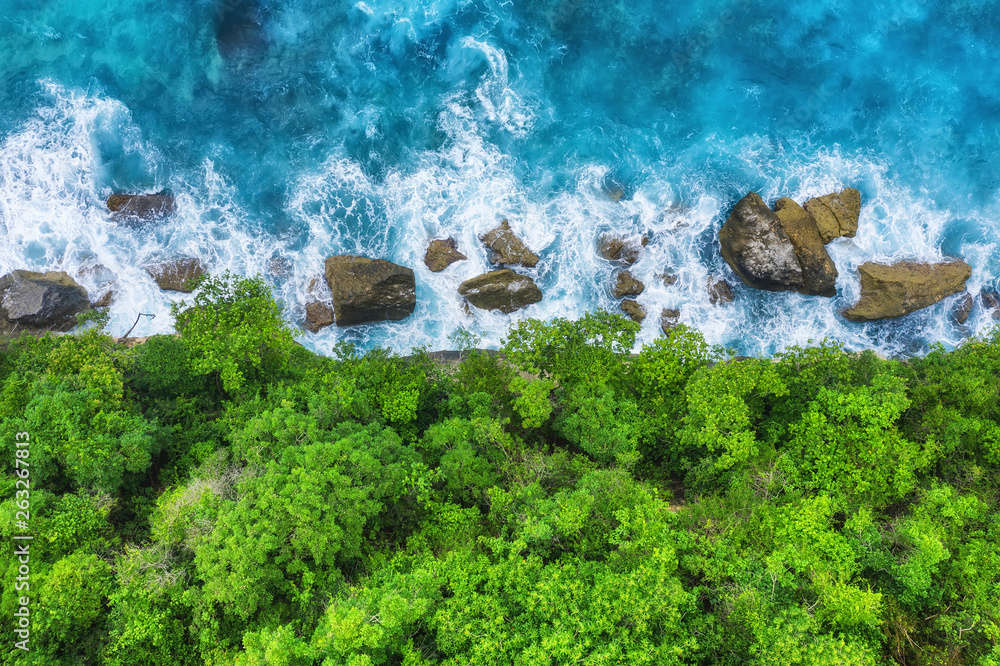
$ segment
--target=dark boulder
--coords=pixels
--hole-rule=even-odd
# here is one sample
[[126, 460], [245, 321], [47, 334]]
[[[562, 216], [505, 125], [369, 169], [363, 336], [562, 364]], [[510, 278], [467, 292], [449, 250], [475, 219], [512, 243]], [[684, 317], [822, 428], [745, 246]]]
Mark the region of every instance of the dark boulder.
[[86, 289], [65, 273], [53, 271], [44, 273], [22, 270], [16, 270], [0, 278], [0, 329], [5, 333], [21, 332], [68, 331], [77, 324], [76, 315], [92, 308]]
[[437, 239], [430, 241], [423, 261], [430, 271], [435, 272], [440, 272], [455, 262], [467, 259], [467, 256], [458, 251], [457, 242], [452, 238], [446, 239]]
[[810, 199], [805, 202], [804, 208], [813, 218], [824, 244], [828, 243], [838, 237], [855, 237], [858, 227], [861, 203], [859, 191], [853, 188], [846, 188], [840, 192]]
[[530, 277], [518, 274], [508, 268], [479, 275], [464, 282], [458, 287], [458, 292], [477, 308], [500, 311], [508, 314], [527, 306], [541, 301], [543, 296], [541, 291]]
[[489, 260], [491, 264], [508, 265], [521, 265], [525, 267], [534, 267], [539, 261], [538, 255], [531, 251], [512, 231], [508, 222], [505, 218], [502, 223], [479, 238], [490, 251]]
[[189, 293], [194, 290], [194, 281], [205, 274], [206, 270], [199, 258], [177, 258], [167, 261], [143, 267], [162, 290]]
[[311, 301], [306, 304], [305, 308], [306, 316], [302, 327], [311, 332], [316, 333], [322, 329], [333, 324], [335, 320], [334, 310], [328, 303], [317, 301]]
[[116, 295], [114, 290], [109, 287], [106, 291], [93, 301], [91, 303], [91, 307], [95, 309], [109, 307], [113, 302]]
[[416, 303], [415, 279], [413, 270], [384, 260], [347, 255], [327, 257], [325, 264], [325, 277], [331, 291], [336, 325], [341, 327], [383, 320], [400, 320], [413, 313]]
[[843, 313], [845, 317], [854, 321], [866, 321], [898, 317], [931, 305], [965, 288], [965, 283], [971, 275], [971, 267], [962, 260], [935, 264], [904, 262], [887, 265], [868, 262], [858, 267], [861, 280], [861, 297], [857, 304]]
[[991, 312], [991, 317], [995, 320], [1000, 320], [1000, 294], [992, 289], [983, 289], [980, 295], [983, 307], [987, 310]]

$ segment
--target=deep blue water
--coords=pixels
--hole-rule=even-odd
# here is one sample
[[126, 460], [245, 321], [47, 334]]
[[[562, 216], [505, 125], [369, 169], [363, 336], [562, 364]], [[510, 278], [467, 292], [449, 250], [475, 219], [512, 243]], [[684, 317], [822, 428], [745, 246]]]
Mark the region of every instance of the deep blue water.
[[[139, 311], [161, 314], [136, 333], [169, 331], [169, 295], [160, 292], [140, 266], [171, 255], [201, 256], [216, 272], [263, 273], [275, 284], [293, 322], [301, 321], [308, 284], [330, 254], [355, 253], [392, 260], [416, 269], [419, 301], [415, 314], [402, 321], [303, 336], [304, 344], [324, 352], [340, 339], [407, 350], [413, 345], [450, 348], [449, 335], [464, 327], [494, 346], [517, 317], [575, 316], [598, 307], [618, 308], [609, 291], [613, 267], [596, 256], [595, 239], [606, 230], [653, 235], [634, 273], [648, 285], [639, 300], [649, 312], [640, 340], [655, 338], [661, 307], [681, 308], [682, 320], [744, 353], [763, 353], [826, 336], [888, 353], [917, 353], [933, 341], [953, 345], [994, 322], [978, 309], [965, 329], [948, 323], [953, 298], [894, 322], [860, 325], [837, 316], [859, 296], [856, 265], [871, 260], [963, 258], [973, 266], [970, 292], [997, 287], [1000, 171], [1000, 2], [724, 1], [601, 3], [578, 0], [321, 2], [317, 0], [121, 0], [112, 7], [94, 0], [0, 0], [0, 272], [20, 268], [68, 270], [101, 263], [118, 276], [111, 329], [123, 333]], [[733, 203], [751, 189], [770, 201], [785, 195], [801, 200], [845, 187], [858, 187], [864, 200], [859, 234], [828, 246], [840, 272], [836, 299], [752, 291], [737, 282], [717, 251], [716, 234]], [[543, 302], [510, 316], [464, 311], [456, 286], [489, 266], [477, 237], [505, 217], [543, 260], [531, 272], [546, 293]], [[161, 224], [132, 229], [110, 220], [102, 201], [114, 191], [156, 191], [167, 188], [177, 196], [178, 213]], [[434, 275], [421, 264], [428, 239], [451, 235], [470, 259]], [[710, 306], [704, 287], [708, 275], [729, 276], [738, 298], [730, 308]], [[266, 273], [277, 255], [292, 261], [293, 273], [282, 280]], [[627, 196], [614, 203], [601, 190], [607, 180], [623, 184]], [[667, 288], [654, 275], [677, 272], [679, 282]], [[93, 274], [81, 282], [95, 290]]]

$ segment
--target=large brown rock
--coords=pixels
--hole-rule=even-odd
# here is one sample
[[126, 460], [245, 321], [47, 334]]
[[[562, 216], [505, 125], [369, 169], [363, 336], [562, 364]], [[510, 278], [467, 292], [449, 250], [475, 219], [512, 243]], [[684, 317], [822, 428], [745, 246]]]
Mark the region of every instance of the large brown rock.
[[530, 277], [518, 274], [508, 268], [479, 275], [464, 282], [458, 287], [458, 292], [477, 308], [500, 311], [507, 314], [527, 306], [541, 301], [543, 296], [541, 291]]
[[400, 320], [408, 316], [414, 311], [416, 303], [415, 279], [413, 270], [384, 260], [347, 255], [327, 257], [325, 264], [325, 278], [331, 290], [336, 325], [341, 327], [382, 320]]
[[171, 214], [176, 210], [173, 196], [165, 192], [155, 194], [138, 195], [126, 194], [113, 194], [107, 199], [106, 204], [114, 219], [150, 220], [163, 217]]
[[836, 295], [835, 283], [838, 272], [834, 263], [828, 253], [812, 216], [802, 207], [791, 198], [782, 198], [776, 202], [775, 211], [782, 228], [795, 248], [796, 256], [803, 271], [803, 286], [800, 291], [807, 294], [831, 297]]
[[643, 248], [648, 244], [649, 238], [642, 236], [620, 236], [612, 234], [603, 234], [599, 240], [598, 245], [598, 255], [605, 259], [627, 265], [632, 265], [640, 258]]
[[438, 272], [442, 271], [456, 261], [466, 260], [467, 256], [457, 250], [457, 242], [452, 238], [446, 239], [437, 239], [430, 241], [424, 260], [425, 265], [433, 272]]
[[539, 261], [538, 255], [533, 252], [513, 233], [507, 220], [505, 218], [499, 225], [479, 238], [490, 250], [489, 262], [493, 264], [508, 265], [521, 265], [527, 267], [534, 267]]
[[625, 296], [634, 296], [639, 295], [644, 291], [645, 285], [633, 276], [629, 270], [622, 270], [616, 274], [616, 281], [613, 290], [613, 295], [617, 298], [621, 298]]
[[845, 317], [854, 321], [866, 321], [898, 317], [931, 305], [952, 294], [962, 291], [971, 273], [971, 267], [962, 260], [944, 263], [932, 264], [908, 262], [900, 262], [889, 265], [868, 262], [858, 267], [861, 280], [861, 298], [857, 304], [843, 313]]
[[171, 260], [145, 266], [145, 269], [162, 290], [189, 293], [193, 291], [192, 281], [204, 275], [207, 271], [199, 258], [178, 258]]
[[854, 237], [857, 231], [860, 213], [860, 192], [853, 188], [847, 188], [838, 193], [834, 193], [810, 199], [804, 203], [804, 208], [814, 219], [823, 243], [826, 244], [839, 237]]
[[836, 269], [808, 215], [790, 200], [782, 200], [781, 215], [772, 211], [756, 193], [751, 192], [737, 203], [719, 233], [722, 255], [741, 279], [751, 287], [773, 291], [798, 291], [804, 294], [830, 296], [835, 295]]
[[53, 271], [44, 273], [22, 270], [16, 270], [0, 278], [0, 330], [6, 333], [19, 332], [66, 331], [76, 326], [76, 315], [91, 308], [87, 290], [66, 273]]

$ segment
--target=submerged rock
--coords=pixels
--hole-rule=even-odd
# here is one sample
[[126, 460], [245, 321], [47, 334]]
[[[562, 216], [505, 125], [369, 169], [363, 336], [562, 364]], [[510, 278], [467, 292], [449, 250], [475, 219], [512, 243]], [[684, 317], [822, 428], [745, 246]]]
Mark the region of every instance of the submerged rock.
[[706, 286], [709, 300], [712, 305], [724, 305], [732, 302], [735, 297], [731, 287], [725, 279], [708, 276]]
[[617, 298], [640, 295], [644, 291], [645, 285], [633, 276], [629, 270], [623, 270], [616, 274], [616, 282], [613, 288], [613, 295]]
[[664, 308], [661, 313], [660, 322], [661, 330], [666, 334], [673, 329], [679, 324], [680, 316], [680, 311], [676, 309], [668, 309]]
[[264, 49], [266, 45], [265, 25], [269, 15], [268, 9], [258, 0], [217, 0], [213, 5], [216, 11], [214, 24], [217, 50], [225, 59], [246, 55], [251, 55]]
[[843, 313], [845, 317], [854, 321], [866, 321], [898, 317], [928, 306], [964, 289], [965, 283], [971, 275], [971, 267], [963, 261], [933, 264], [908, 262], [900, 262], [890, 265], [867, 262], [858, 267], [861, 280], [861, 297], [857, 304]]
[[675, 274], [664, 272], [659, 275], [663, 282], [664, 286], [672, 286], [677, 283], [679, 277]]
[[719, 234], [722, 255], [741, 279], [751, 287], [773, 291], [797, 291], [809, 295], [834, 296], [835, 291], [836, 268], [822, 243], [814, 223], [802, 208], [789, 199], [782, 199], [781, 211], [773, 212], [756, 193], [751, 192], [736, 204]]
[[991, 311], [991, 317], [995, 320], [1000, 320], [1000, 294], [992, 290], [983, 290], [981, 293], [981, 298], [984, 308]]
[[91, 307], [95, 309], [100, 308], [109, 307], [114, 300], [115, 296], [114, 290], [109, 288], [95, 300], [91, 302]]
[[541, 301], [543, 296], [541, 291], [530, 277], [518, 274], [508, 268], [479, 275], [464, 282], [458, 287], [458, 292], [477, 308], [498, 311], [508, 314], [527, 306]]
[[813, 217], [823, 243], [826, 244], [839, 237], [855, 237], [858, 227], [861, 203], [859, 191], [853, 188], [846, 188], [840, 192], [813, 198], [805, 202], [804, 209]]
[[341, 327], [382, 320], [400, 320], [413, 313], [416, 303], [414, 270], [383, 260], [347, 255], [327, 257], [325, 264], [325, 277], [331, 291], [336, 326]]
[[128, 194], [115, 194], [110, 196], [105, 203], [112, 214], [113, 219], [120, 220], [146, 221], [164, 217], [175, 212], [174, 197], [166, 192], [155, 194], [136, 195]]
[[602, 180], [601, 187], [602, 193], [609, 199], [614, 202], [619, 202], [626, 197], [626, 191], [625, 187], [617, 178], [608, 173]]
[[529, 268], [535, 266], [539, 260], [538, 255], [531, 251], [512, 231], [508, 222], [505, 218], [502, 223], [479, 238], [491, 250], [489, 260], [491, 264], [510, 265], [521, 265]]
[[292, 276], [293, 272], [293, 265], [291, 261], [285, 257], [280, 255], [275, 255], [270, 258], [267, 264], [267, 272], [272, 275], [279, 278], [287, 278]]
[[951, 311], [949, 317], [954, 324], [958, 325], [962, 325], [966, 323], [970, 315], [974, 302], [973, 297], [967, 292], [956, 302]]
[[603, 234], [599, 240], [598, 253], [604, 259], [630, 265], [634, 264], [640, 258], [643, 248], [650, 242], [647, 237], [633, 236], [629, 237], [610, 234]]
[[646, 317], [646, 312], [644, 308], [634, 300], [624, 300], [621, 304], [622, 309], [633, 321], [641, 323]]
[[144, 267], [146, 271], [155, 281], [161, 290], [188, 293], [193, 291], [192, 281], [204, 275], [207, 271], [199, 258], [178, 258], [161, 263], [149, 265]]
[[64, 272], [53, 271], [42, 273], [24, 270], [15, 270], [0, 279], [0, 330], [6, 333], [22, 332], [67, 331], [76, 326], [76, 315], [92, 308], [85, 288]]
[[431, 240], [427, 249], [424, 260], [425, 265], [433, 272], [438, 272], [442, 271], [453, 263], [462, 260], [467, 260], [467, 256], [458, 251], [457, 242], [452, 238]]

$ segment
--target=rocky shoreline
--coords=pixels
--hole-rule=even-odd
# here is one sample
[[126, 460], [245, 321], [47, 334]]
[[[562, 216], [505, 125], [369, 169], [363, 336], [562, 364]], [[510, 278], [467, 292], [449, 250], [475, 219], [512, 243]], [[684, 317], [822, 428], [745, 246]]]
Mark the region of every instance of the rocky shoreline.
[[[838, 270], [826, 249], [827, 243], [857, 235], [861, 213], [860, 191], [848, 188], [800, 203], [788, 198], [779, 198], [772, 208], [754, 191], [737, 201], [718, 233], [719, 252], [734, 273], [749, 288], [772, 291], [795, 291], [808, 296], [835, 297]], [[323, 273], [309, 284], [303, 328], [315, 334], [327, 326], [347, 327], [381, 321], [400, 321], [414, 312], [417, 300], [415, 270], [381, 259], [347, 255], [327, 257]], [[93, 298], [68, 273], [16, 270], [0, 278], [0, 333], [66, 331], [76, 325], [78, 313], [109, 306], [115, 298], [114, 275], [99, 265], [85, 270], [101, 273], [100, 292]], [[938, 263], [896, 262], [892, 264], [865, 263], [858, 267], [862, 291], [857, 303], [839, 313], [848, 320], [862, 322], [901, 317], [963, 291], [972, 267], [960, 259]], [[545, 296], [532, 277], [515, 269], [533, 269], [541, 259], [518, 236], [506, 218], [480, 238], [494, 269], [464, 281], [456, 288], [467, 307], [509, 314], [542, 301]], [[630, 271], [652, 239], [648, 236], [606, 233], [595, 240], [597, 255], [616, 267], [608, 290], [628, 317], [641, 323], [647, 316], [646, 308], [636, 300], [647, 286]], [[114, 194], [106, 202], [112, 220], [131, 226], [169, 217], [176, 209], [172, 195], [163, 192], [156, 194]], [[162, 290], [189, 293], [208, 269], [198, 257], [178, 257], [142, 267]], [[429, 271], [438, 273], [467, 258], [454, 238], [430, 239], [423, 261]], [[704, 286], [710, 304], [724, 308], [736, 298], [732, 285], [722, 275], [709, 275]], [[977, 300], [967, 290], [949, 314], [954, 325], [965, 324]], [[659, 327], [666, 333], [681, 321], [682, 313], [678, 308], [662, 308]], [[1000, 320], [1000, 296], [984, 290], [977, 301]], [[675, 283], [678, 277], [667, 270], [659, 275], [666, 287]]]

